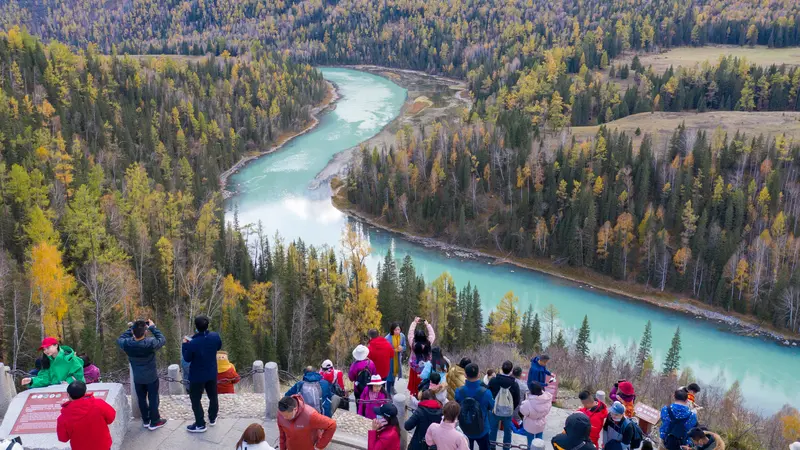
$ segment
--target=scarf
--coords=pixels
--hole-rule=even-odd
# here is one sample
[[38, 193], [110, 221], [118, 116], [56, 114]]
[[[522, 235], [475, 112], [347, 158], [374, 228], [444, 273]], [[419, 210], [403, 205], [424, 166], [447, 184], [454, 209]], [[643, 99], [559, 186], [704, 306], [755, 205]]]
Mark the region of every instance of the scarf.
[[[396, 377], [399, 371], [399, 355], [400, 353], [395, 350], [393, 358], [393, 373]], [[400, 346], [401, 335], [397, 334], [393, 334], [392, 337], [393, 348], [395, 349]]]
[[217, 373], [220, 374], [225, 372], [232, 368], [234, 368], [234, 365], [228, 360], [227, 359], [223, 360], [218, 359], [217, 362]]

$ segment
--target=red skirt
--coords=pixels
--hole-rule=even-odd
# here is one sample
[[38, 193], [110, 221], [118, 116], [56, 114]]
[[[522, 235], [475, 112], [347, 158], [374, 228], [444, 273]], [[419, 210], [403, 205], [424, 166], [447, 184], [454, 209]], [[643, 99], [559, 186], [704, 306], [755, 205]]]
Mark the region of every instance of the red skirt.
[[413, 368], [409, 370], [408, 385], [408, 390], [412, 396], [417, 397], [418, 395], [418, 387], [422, 380]]

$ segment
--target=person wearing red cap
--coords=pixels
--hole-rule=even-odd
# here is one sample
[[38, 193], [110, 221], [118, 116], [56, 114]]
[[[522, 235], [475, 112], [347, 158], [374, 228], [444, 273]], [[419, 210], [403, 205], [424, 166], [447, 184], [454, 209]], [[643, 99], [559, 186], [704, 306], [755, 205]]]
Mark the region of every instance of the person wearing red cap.
[[633, 418], [635, 414], [634, 405], [636, 398], [634, 387], [628, 380], [619, 380], [614, 386], [610, 392], [609, 396], [612, 401], [620, 401], [625, 407], [625, 417], [629, 418]]
[[48, 337], [43, 339], [39, 350], [44, 353], [42, 360], [42, 368], [34, 378], [25, 378], [20, 381], [23, 386], [30, 384], [31, 388], [43, 387], [76, 381], [85, 382], [83, 366], [83, 360], [77, 356], [74, 350], [67, 346], [59, 345], [58, 340], [53, 337]]

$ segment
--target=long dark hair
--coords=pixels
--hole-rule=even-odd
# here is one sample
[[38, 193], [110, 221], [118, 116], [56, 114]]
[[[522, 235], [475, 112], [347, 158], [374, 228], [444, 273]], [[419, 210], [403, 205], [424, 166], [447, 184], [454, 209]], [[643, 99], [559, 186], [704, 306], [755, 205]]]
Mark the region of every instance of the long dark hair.
[[424, 341], [416, 341], [414, 344], [413, 350], [417, 361], [426, 361], [430, 359], [431, 355], [431, 346], [427, 339]]
[[392, 322], [390, 325], [388, 334], [389, 334], [390, 338], [393, 334], [394, 336], [394, 330], [397, 328], [401, 328], [401, 333], [402, 335], [402, 331], [401, 324], [397, 322]]
[[396, 415], [394, 416], [387, 419], [386, 418], [387, 422], [380, 430], [381, 432], [386, 430], [390, 427], [394, 427], [396, 430], [398, 434], [398, 436], [401, 436], [400, 425], [398, 417]]
[[[43, 353], [41, 358], [42, 364], [42, 369], [46, 370], [50, 370], [51, 362], [50, 357]], [[56, 344], [59, 351], [60, 351], [60, 344]]]
[[449, 368], [449, 365], [443, 355], [440, 347], [436, 347], [432, 348], [431, 355], [431, 362], [433, 370], [437, 372], [447, 372]]

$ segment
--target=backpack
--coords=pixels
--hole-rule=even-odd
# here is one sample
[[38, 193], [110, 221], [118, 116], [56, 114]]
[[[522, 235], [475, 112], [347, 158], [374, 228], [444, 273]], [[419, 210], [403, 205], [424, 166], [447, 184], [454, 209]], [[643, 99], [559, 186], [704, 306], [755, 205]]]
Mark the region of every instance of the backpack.
[[425, 379], [427, 380], [423, 380], [418, 386], [418, 392], [422, 392], [429, 389], [430, 387], [430, 379]]
[[633, 435], [630, 448], [633, 449], [638, 449], [641, 445], [644, 439], [644, 434], [637, 421], [630, 419], [629, 420], [633, 428]]
[[514, 411], [513, 398], [510, 392], [509, 388], [501, 387], [495, 399], [495, 403], [493, 412], [494, 416], [506, 418], [512, 416]]
[[322, 395], [322, 389], [319, 382], [304, 382], [300, 388], [300, 392], [305, 403], [313, 408], [322, 414], [323, 413], [322, 402], [323, 404]]
[[358, 400], [362, 391], [366, 388], [371, 380], [372, 373], [371, 372], [368, 365], [367, 365], [357, 373], [355, 388], [356, 399]]
[[667, 450], [681, 450], [681, 446], [685, 444], [688, 435], [685, 424], [689, 417], [682, 419], [677, 419], [673, 414], [670, 406], [667, 406], [667, 413], [670, 420], [670, 424], [666, 434], [667, 434], [664, 444]]
[[[473, 397], [466, 397], [461, 403], [461, 410], [459, 416], [459, 424], [464, 434], [468, 436], [480, 436], [484, 434], [485, 428], [485, 421], [483, 408], [478, 400]], [[482, 399], [486, 392], [485, 388], [480, 387], [475, 396]]]

